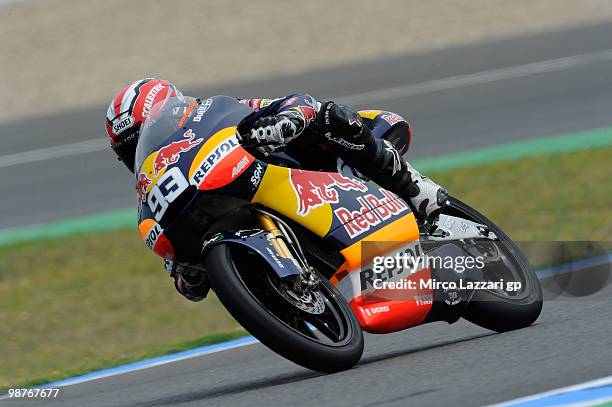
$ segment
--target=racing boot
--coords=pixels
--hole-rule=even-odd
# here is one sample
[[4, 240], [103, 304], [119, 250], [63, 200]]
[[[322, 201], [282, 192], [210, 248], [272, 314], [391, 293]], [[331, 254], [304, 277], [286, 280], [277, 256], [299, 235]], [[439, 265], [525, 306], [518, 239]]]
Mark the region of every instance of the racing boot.
[[383, 187], [395, 193], [408, 201], [418, 219], [429, 225], [433, 224], [437, 219], [441, 211], [448, 201], [448, 194], [445, 189], [420, 173], [401, 157], [400, 153], [386, 140], [376, 140], [377, 150], [373, 160], [365, 166], [358, 166], [359, 171]]

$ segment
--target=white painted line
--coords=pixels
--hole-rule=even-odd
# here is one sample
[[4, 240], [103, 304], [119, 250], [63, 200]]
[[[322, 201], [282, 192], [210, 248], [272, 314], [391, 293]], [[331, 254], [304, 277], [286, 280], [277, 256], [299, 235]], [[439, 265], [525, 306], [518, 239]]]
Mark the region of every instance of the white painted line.
[[492, 405], [489, 407], [506, 407], [515, 406], [543, 399], [549, 397], [572, 392], [604, 386], [612, 384], [612, 376], [608, 376], [603, 378], [575, 385], [560, 388], [549, 391], [536, 394]]
[[502, 80], [514, 79], [538, 74], [561, 71], [595, 63], [612, 60], [612, 49], [602, 51], [548, 60], [528, 64], [483, 71], [475, 73], [450, 77], [417, 83], [343, 96], [335, 99], [340, 103], [351, 105], [370, 103], [393, 99], [403, 98], [416, 95], [489, 83]]
[[12, 154], [0, 156], [0, 168], [39, 161], [88, 153], [110, 149], [108, 140], [102, 138], [98, 138], [89, 140], [33, 150]]
[[[471, 86], [550, 72], [557, 72], [595, 63], [612, 60], [612, 49], [596, 52], [514, 66], [445, 78], [359, 93], [332, 98], [338, 102], [349, 105], [361, 105], [434, 92]], [[73, 143], [8, 155], [0, 156], [0, 168], [15, 165], [61, 157], [89, 153], [108, 149], [108, 142], [102, 138], [98, 138], [81, 142]]]

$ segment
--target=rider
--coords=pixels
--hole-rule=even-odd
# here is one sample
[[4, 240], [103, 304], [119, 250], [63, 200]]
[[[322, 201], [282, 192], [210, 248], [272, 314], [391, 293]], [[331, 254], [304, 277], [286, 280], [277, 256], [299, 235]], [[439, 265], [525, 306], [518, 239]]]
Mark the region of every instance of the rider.
[[[347, 107], [332, 101], [320, 102], [306, 94], [293, 94], [282, 98], [272, 99], [237, 99], [242, 103], [252, 108], [255, 116], [250, 131], [241, 131], [240, 125], [238, 137], [244, 147], [254, 149], [265, 155], [297, 145], [304, 161], [314, 162], [337, 155], [373, 181], [406, 199], [410, 204], [419, 220], [426, 223], [434, 221], [447, 200], [447, 191], [418, 172], [400, 156], [407, 151], [411, 135], [408, 123], [397, 114], [381, 111], [368, 111], [356, 112]], [[107, 110], [106, 129], [113, 150], [130, 171], [134, 172], [135, 152], [141, 126], [154, 104], [174, 96], [182, 96], [181, 92], [171, 83], [162, 79], [146, 78], [127, 84], [112, 100]], [[166, 267], [175, 280], [175, 286], [180, 293], [192, 301], [199, 301], [205, 297], [209, 289], [205, 274], [199, 268], [167, 260]], [[407, 140], [399, 152], [389, 140]], [[320, 153], [330, 150], [335, 151], [333, 155]]]

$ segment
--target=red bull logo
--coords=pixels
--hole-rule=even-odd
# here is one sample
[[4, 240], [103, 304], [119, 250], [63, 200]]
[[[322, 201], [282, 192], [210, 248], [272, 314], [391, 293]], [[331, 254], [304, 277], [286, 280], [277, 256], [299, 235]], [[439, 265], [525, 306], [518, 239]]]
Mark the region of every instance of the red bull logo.
[[297, 169], [290, 169], [290, 181], [297, 196], [298, 206], [297, 214], [301, 216], [307, 216], [312, 209], [319, 207], [325, 204], [338, 203], [338, 192], [335, 188], [347, 191], [351, 190], [364, 192], [369, 189], [364, 183], [355, 179], [348, 178], [338, 173], [318, 172], [305, 171]]
[[139, 203], [144, 201], [144, 199], [148, 186], [150, 185], [152, 181], [144, 173], [140, 173], [137, 180], [136, 188], [138, 197], [138, 201]]
[[334, 213], [343, 226], [350, 238], [354, 238], [385, 222], [391, 218], [408, 210], [409, 208], [405, 202], [389, 191], [381, 189], [382, 197], [378, 197], [372, 194], [369, 194], [355, 198], [359, 205], [358, 210], [352, 210], [342, 207], [335, 209]]
[[201, 138], [195, 140], [196, 134], [190, 129], [188, 129], [183, 136], [186, 140], [179, 140], [159, 149], [154, 161], [154, 175], [157, 176], [162, 170], [175, 163], [179, 160], [181, 154], [190, 150], [202, 142]]

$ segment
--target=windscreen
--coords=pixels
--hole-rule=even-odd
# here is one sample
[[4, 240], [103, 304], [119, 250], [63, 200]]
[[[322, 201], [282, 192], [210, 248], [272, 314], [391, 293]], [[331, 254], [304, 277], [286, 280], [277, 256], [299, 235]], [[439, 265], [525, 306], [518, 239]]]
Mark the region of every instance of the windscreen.
[[191, 97], [175, 96], [159, 102], [152, 107], [149, 114], [143, 123], [140, 134], [136, 150], [135, 161], [135, 173], [138, 173], [145, 159], [163, 143], [168, 138], [173, 135], [176, 131], [186, 120], [197, 104], [197, 100]]

